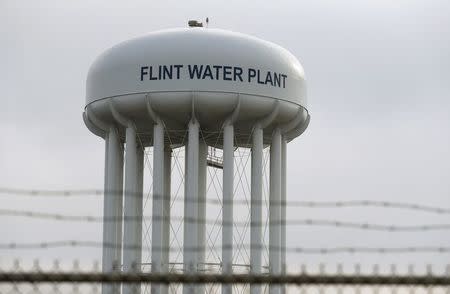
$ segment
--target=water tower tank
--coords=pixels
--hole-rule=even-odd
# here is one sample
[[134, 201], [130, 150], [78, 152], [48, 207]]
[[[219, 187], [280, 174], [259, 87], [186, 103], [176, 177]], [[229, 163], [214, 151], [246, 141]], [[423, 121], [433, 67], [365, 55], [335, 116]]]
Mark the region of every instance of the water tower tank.
[[[300, 63], [291, 53], [276, 44], [243, 34], [218, 29], [188, 28], [159, 31], [121, 43], [107, 50], [96, 59], [89, 71], [87, 79], [86, 102], [83, 118], [88, 128], [106, 141], [104, 217], [117, 217], [117, 222], [105, 222], [103, 236], [104, 244], [116, 244], [103, 248], [103, 271], [108, 272], [121, 264], [124, 271], [139, 271], [142, 241], [142, 148], [153, 147], [152, 272], [168, 271], [169, 246], [167, 238], [170, 221], [170, 169], [171, 151], [184, 146], [186, 150], [184, 213], [187, 220], [201, 220], [204, 216], [205, 179], [208, 162], [208, 145], [223, 149], [223, 160], [217, 167], [223, 168], [222, 259], [222, 273], [232, 273], [233, 235], [233, 158], [235, 148], [251, 148], [251, 224], [251, 269], [253, 273], [261, 273], [262, 234], [261, 230], [262, 190], [262, 150], [270, 146], [270, 236], [269, 247], [270, 271], [276, 274], [282, 272], [285, 265], [285, 222], [286, 144], [305, 130], [309, 122], [306, 100], [306, 88], [304, 72]], [[201, 222], [185, 221], [183, 242], [184, 250], [183, 262], [185, 272], [197, 272], [204, 261], [205, 227]], [[222, 293], [230, 293], [231, 289], [224, 285]], [[155, 286], [153, 292], [168, 291]], [[186, 291], [204, 291], [185, 287]], [[124, 292], [130, 292], [129, 286], [124, 286]], [[261, 289], [255, 288], [252, 292], [257, 293]], [[104, 293], [112, 290], [104, 287]]]

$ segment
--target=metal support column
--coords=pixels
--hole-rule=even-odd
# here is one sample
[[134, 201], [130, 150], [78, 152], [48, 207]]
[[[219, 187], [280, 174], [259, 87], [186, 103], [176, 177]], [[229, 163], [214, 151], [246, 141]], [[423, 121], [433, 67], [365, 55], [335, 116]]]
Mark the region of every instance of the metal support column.
[[[287, 180], [286, 175], [287, 164], [286, 160], [287, 156], [287, 143], [284, 137], [282, 137], [281, 146], [281, 195], [280, 199], [281, 207], [280, 222], [281, 226], [280, 230], [281, 234], [281, 243], [280, 247], [281, 251], [280, 253], [281, 261], [281, 273], [286, 275], [286, 216], [287, 218], [286, 211]], [[281, 284], [281, 293], [284, 294], [286, 293], [286, 286]]]
[[198, 187], [199, 191], [198, 200], [198, 215], [199, 225], [198, 230], [199, 250], [198, 254], [199, 266], [199, 270], [205, 270], [204, 262], [205, 264], [206, 242], [206, 192], [207, 160], [208, 148], [205, 142], [200, 142], [199, 147], [199, 170]]
[[[224, 126], [223, 145], [223, 199], [222, 222], [222, 273], [225, 275], [232, 274], [233, 270], [232, 268], [233, 254], [233, 185], [234, 153], [234, 129], [232, 124], [227, 124]], [[232, 294], [232, 285], [226, 284], [222, 284], [222, 294]]]
[[[121, 262], [122, 206], [123, 197], [122, 194], [123, 172], [123, 152], [120, 139], [115, 128], [111, 128], [105, 137], [105, 159], [104, 210], [103, 215], [104, 219], [103, 226], [103, 239], [102, 268], [103, 272], [110, 272], [119, 270]], [[119, 285], [102, 284], [102, 294], [110, 294], [114, 292], [118, 292]]]
[[[123, 272], [131, 272], [140, 271], [140, 265], [141, 261], [139, 258], [142, 244], [137, 243], [140, 238], [136, 235], [143, 233], [138, 231], [140, 227], [138, 223], [142, 220], [142, 216], [137, 215], [139, 211], [138, 206], [142, 204], [142, 195], [138, 195], [139, 189], [138, 187], [141, 182], [139, 179], [138, 164], [139, 152], [143, 151], [137, 147], [135, 127], [131, 125], [126, 128], [125, 181], [125, 187], [124, 192], [125, 196], [124, 205], [124, 215], [123, 254]], [[133, 294], [140, 293], [140, 287], [133, 286], [129, 284], [123, 284], [123, 294]]]
[[[262, 270], [262, 223], [262, 189], [263, 167], [263, 131], [260, 127], [256, 127], [253, 131], [252, 138], [251, 163], [251, 202], [250, 243], [250, 268], [252, 274], [261, 274]], [[261, 286], [257, 284], [250, 285], [250, 294], [261, 294]]]
[[124, 204], [123, 193], [123, 186], [124, 176], [123, 172], [124, 168], [124, 146], [121, 141], [116, 132], [117, 138], [117, 144], [116, 162], [117, 165], [113, 168], [116, 172], [114, 187], [115, 195], [114, 195], [116, 214], [117, 218], [116, 222], [115, 247], [116, 245], [115, 256], [115, 263], [116, 271], [120, 271], [122, 263], [122, 255], [123, 221], [123, 208]]
[[[185, 173], [185, 179], [186, 183], [185, 187], [184, 220], [184, 240], [183, 247], [184, 259], [183, 261], [185, 273], [194, 273], [197, 269], [198, 256], [196, 251], [198, 248], [198, 222], [197, 218], [198, 214], [198, 180], [199, 170], [198, 166], [199, 162], [199, 123], [193, 117], [189, 123], [188, 145], [187, 158], [187, 169]], [[183, 287], [183, 294], [196, 294], [196, 286], [186, 284]]]
[[[153, 273], [157, 273], [161, 272], [163, 228], [163, 214], [164, 180], [164, 128], [161, 122], [154, 125], [153, 134], [153, 186], [152, 209], [152, 236], [151, 259], [152, 264], [151, 269]], [[160, 293], [160, 284], [152, 284], [151, 289], [152, 293]]]
[[[164, 150], [164, 183], [163, 214], [162, 237], [162, 268], [162, 272], [169, 272], [170, 252], [170, 226], [171, 204], [171, 161], [172, 151], [168, 145]], [[169, 285], [161, 285], [161, 294], [168, 294]]]
[[[202, 140], [199, 144], [199, 157], [198, 166], [199, 170], [198, 181], [198, 187], [199, 191], [198, 198], [198, 245], [199, 249], [198, 254], [198, 271], [204, 273], [206, 268], [205, 264], [206, 244], [206, 192], [207, 170], [207, 163], [208, 147], [206, 143]], [[205, 292], [205, 285], [199, 285], [196, 293], [200, 294]]]
[[138, 144], [137, 149], [137, 186], [136, 190], [137, 194], [136, 215], [136, 224], [137, 230], [136, 235], [136, 242], [138, 249], [136, 253], [136, 256], [138, 263], [136, 264], [137, 268], [138, 273], [141, 271], [142, 253], [142, 229], [143, 219], [142, 221], [143, 215], [143, 183], [144, 177], [143, 179], [144, 173], [144, 147]]
[[[269, 266], [270, 274], [277, 275], [281, 274], [281, 256], [280, 252], [281, 242], [280, 225], [281, 207], [280, 202], [281, 198], [281, 144], [282, 138], [280, 129], [276, 128], [273, 132], [270, 153], [270, 185], [269, 208]], [[271, 285], [269, 288], [269, 294], [280, 294], [280, 285]]]

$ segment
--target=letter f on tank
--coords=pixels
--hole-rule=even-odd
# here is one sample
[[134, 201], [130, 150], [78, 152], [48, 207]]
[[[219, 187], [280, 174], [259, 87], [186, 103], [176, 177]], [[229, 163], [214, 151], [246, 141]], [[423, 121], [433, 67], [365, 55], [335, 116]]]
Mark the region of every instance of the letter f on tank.
[[140, 79], [142, 82], [144, 77], [146, 75], [148, 75], [148, 71], [149, 67], [147, 66], [141, 66], [141, 70]]

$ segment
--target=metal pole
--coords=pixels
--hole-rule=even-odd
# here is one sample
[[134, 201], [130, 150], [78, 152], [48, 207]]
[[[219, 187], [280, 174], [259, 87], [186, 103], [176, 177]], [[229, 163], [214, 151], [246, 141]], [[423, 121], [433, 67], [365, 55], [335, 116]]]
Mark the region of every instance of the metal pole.
[[142, 253], [142, 228], [143, 206], [143, 184], [144, 162], [144, 147], [139, 145], [137, 147], [137, 184], [136, 195], [137, 199], [136, 208], [136, 224], [137, 228], [136, 235], [136, 242], [138, 249], [136, 255], [138, 263], [136, 264], [138, 273], [141, 271]]
[[[109, 271], [120, 271], [121, 269], [122, 219], [123, 197], [123, 148], [115, 128], [110, 128], [106, 138], [107, 142], [106, 146], [107, 150], [105, 169], [105, 193], [104, 218], [114, 219], [114, 221], [104, 221], [104, 244], [114, 244], [113, 248], [106, 249], [108, 255], [112, 253], [112, 256], [103, 256], [103, 267]], [[105, 286], [103, 293], [113, 293], [119, 291], [120, 284]], [[105, 247], [104, 252], [105, 255]]]
[[[109, 158], [111, 158], [110, 153], [112, 153], [112, 150], [110, 150], [109, 143], [110, 138], [109, 133], [105, 133], [105, 159], [104, 182], [104, 192], [103, 215], [103, 237], [102, 260], [102, 272], [110, 272], [114, 270], [113, 266], [115, 258], [114, 249], [116, 249], [105, 245], [111, 242], [115, 245], [115, 225], [113, 222], [109, 222], [105, 221], [106, 218], [110, 218], [115, 215], [114, 206], [114, 195], [111, 188], [109, 179], [112, 172], [110, 168], [111, 164]], [[106, 284], [102, 286], [105, 288]], [[106, 292], [104, 289], [102, 292]]]
[[[162, 254], [162, 272], [167, 273], [169, 272], [170, 252], [169, 248], [170, 246], [170, 226], [171, 204], [171, 161], [172, 151], [169, 146], [164, 149], [164, 190], [163, 207], [162, 246], [163, 251]], [[169, 285], [161, 285], [161, 294], [168, 294]]]
[[[136, 252], [136, 259], [137, 261], [135, 265], [137, 272], [141, 272], [142, 268], [141, 264], [142, 262], [142, 239], [143, 205], [143, 184], [144, 162], [144, 147], [138, 144], [136, 152], [137, 154], [137, 169], [136, 176], [137, 174], [136, 203], [136, 232], [135, 236]], [[138, 294], [141, 290], [141, 284], [135, 284], [133, 289], [133, 293]]]
[[[262, 270], [262, 201], [262, 185], [263, 169], [262, 165], [263, 159], [263, 131], [260, 127], [256, 127], [253, 131], [252, 138], [251, 163], [251, 201], [250, 246], [250, 266], [252, 274], [261, 274]], [[251, 294], [261, 294], [261, 286], [256, 284], [250, 284], [250, 290]]]
[[[137, 244], [138, 225], [137, 212], [138, 214], [137, 207], [142, 200], [141, 196], [137, 194], [138, 190], [137, 188], [139, 183], [138, 176], [138, 151], [136, 141], [136, 133], [134, 127], [130, 125], [126, 129], [126, 143], [125, 166], [125, 185], [124, 220], [123, 253], [123, 268], [124, 272], [134, 272], [138, 270], [138, 263], [140, 268], [141, 260], [138, 259], [140, 254], [138, 253], [140, 250], [141, 244]], [[129, 284], [123, 284], [123, 294], [140, 293], [138, 288]]]
[[[285, 139], [286, 138], [282, 138], [281, 143], [281, 195], [280, 199], [281, 207], [281, 213], [280, 217], [281, 219], [280, 223], [281, 227], [280, 229], [281, 235], [281, 243], [280, 247], [281, 251], [281, 270], [282, 274], [286, 274], [286, 212], [287, 180], [286, 176], [287, 162], [286, 163], [287, 155], [287, 143]], [[286, 286], [281, 285], [281, 293], [284, 294], [286, 293]]]
[[[232, 124], [226, 124], [224, 128], [223, 143], [223, 200], [222, 223], [222, 272], [224, 275], [232, 273], [233, 245], [233, 177], [234, 159], [233, 155], [234, 151], [234, 129]], [[223, 284], [222, 287], [222, 294], [232, 294], [232, 286]]]
[[[164, 129], [161, 123], [154, 124], [153, 137], [153, 188], [152, 211], [152, 235], [151, 260], [152, 264], [151, 268], [152, 272], [157, 273], [161, 272], [163, 228], [163, 205], [164, 183]], [[160, 284], [151, 284], [151, 292], [156, 294], [160, 292]]]
[[[194, 273], [197, 269], [197, 256], [196, 251], [198, 244], [198, 231], [197, 227], [198, 205], [198, 180], [199, 170], [198, 166], [199, 156], [199, 123], [193, 117], [189, 124], [187, 160], [187, 169], [185, 173], [185, 179], [186, 183], [185, 188], [185, 194], [184, 213], [185, 217], [184, 226], [184, 241], [183, 245], [184, 261], [184, 273]], [[192, 285], [183, 285], [183, 294], [196, 294], [195, 287]]]
[[198, 185], [199, 189], [198, 202], [198, 213], [199, 225], [198, 230], [199, 250], [198, 255], [199, 264], [199, 269], [204, 270], [206, 243], [206, 222], [205, 224], [206, 216], [206, 187], [207, 165], [207, 160], [208, 148], [205, 142], [200, 142], [199, 147], [199, 172]]
[[[111, 188], [109, 179], [111, 175], [112, 171], [110, 167], [112, 159], [110, 161], [112, 151], [110, 147], [109, 138], [110, 138], [109, 133], [105, 133], [105, 165], [104, 190], [103, 219], [104, 217], [103, 226], [103, 237], [102, 260], [102, 272], [106, 273], [114, 271], [115, 249], [115, 245], [113, 248], [105, 245], [111, 242], [111, 243], [115, 244], [115, 223], [105, 221], [106, 218], [110, 218], [115, 216], [114, 205], [114, 198], [115, 196]], [[114, 285], [106, 283], [102, 283], [102, 294], [111, 294], [113, 291], [112, 286]]]
[[[95, 114], [87, 109], [83, 114], [83, 119], [87, 127], [95, 134], [105, 139], [105, 158], [104, 181], [104, 199], [103, 214], [104, 218], [103, 225], [103, 238], [102, 259], [102, 270], [106, 273], [120, 269], [121, 262], [122, 206], [123, 197], [122, 193], [123, 175], [123, 149], [116, 129], [109, 126], [100, 120], [96, 118]], [[102, 293], [107, 294], [118, 291], [119, 285], [102, 284]], [[113, 247], [108, 245], [113, 243]]]
[[[270, 185], [269, 208], [269, 269], [271, 274], [276, 275], [281, 274], [281, 258], [280, 249], [281, 243], [280, 224], [281, 206], [280, 208], [281, 185], [281, 132], [279, 128], [276, 128], [273, 132], [270, 153]], [[269, 294], [276, 294], [280, 293], [280, 285], [271, 285], [269, 288]]]
[[[198, 181], [198, 190], [199, 188], [198, 197], [198, 240], [199, 244], [198, 245], [199, 249], [198, 254], [198, 270], [202, 272], [206, 269], [205, 263], [206, 243], [206, 192], [207, 170], [207, 163], [208, 147], [206, 143], [202, 140], [199, 145], [199, 157], [198, 166], [199, 170]], [[205, 293], [205, 285], [199, 285], [196, 293]]]
[[117, 152], [113, 152], [116, 154], [115, 159], [116, 159], [114, 167], [111, 169], [115, 170], [114, 193], [115, 208], [117, 217], [115, 222], [116, 226], [115, 242], [115, 263], [116, 271], [121, 271], [122, 259], [122, 239], [123, 237], [122, 232], [123, 220], [122, 222], [123, 214], [123, 183], [124, 177], [123, 173], [124, 165], [124, 146], [119, 137], [116, 129], [114, 129], [116, 145]]

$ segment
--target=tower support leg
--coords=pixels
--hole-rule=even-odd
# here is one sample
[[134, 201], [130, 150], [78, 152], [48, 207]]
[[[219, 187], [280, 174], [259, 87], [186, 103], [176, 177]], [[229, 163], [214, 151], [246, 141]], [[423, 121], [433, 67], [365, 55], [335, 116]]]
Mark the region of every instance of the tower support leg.
[[115, 266], [117, 271], [121, 270], [122, 258], [122, 252], [123, 222], [123, 208], [124, 204], [123, 193], [123, 189], [124, 173], [123, 175], [124, 167], [124, 147], [122, 143], [118, 137], [118, 152], [116, 158], [117, 167], [113, 167], [115, 168], [116, 172], [114, 187], [115, 195], [115, 205], [117, 218], [115, 222], [116, 226], [115, 243], [116, 247], [115, 254]]
[[[228, 124], [224, 127], [223, 148], [223, 194], [222, 227], [222, 274], [227, 275], [232, 274], [233, 248], [233, 185], [234, 153], [234, 130], [233, 125]], [[222, 294], [232, 294], [232, 285], [228, 284], [222, 284]]]
[[[256, 127], [253, 131], [252, 138], [251, 163], [251, 207], [250, 238], [250, 266], [252, 274], [261, 274], [262, 270], [262, 193], [263, 162], [263, 131], [260, 127]], [[261, 294], [261, 286], [257, 284], [252, 284], [250, 287], [251, 294]]]
[[[171, 161], [172, 151], [168, 145], [164, 151], [164, 187], [163, 210], [163, 222], [162, 245], [162, 272], [168, 273], [170, 270], [169, 266], [170, 258], [170, 227], [171, 205]], [[168, 294], [169, 285], [161, 285], [161, 294]]]
[[[126, 128], [125, 181], [125, 186], [124, 215], [123, 254], [123, 268], [124, 272], [139, 272], [141, 267], [141, 251], [142, 243], [140, 243], [142, 231], [140, 231], [142, 219], [142, 213], [140, 213], [142, 204], [142, 187], [138, 186], [142, 184], [142, 171], [138, 170], [144, 165], [137, 162], [144, 157], [139, 153], [143, 152], [142, 148], [137, 146], [136, 137], [136, 133], [134, 127], [130, 126]], [[140, 285], [123, 284], [123, 294], [140, 294]]]
[[[276, 128], [273, 132], [270, 153], [270, 185], [269, 208], [269, 266], [270, 274], [277, 275], [281, 275], [281, 238], [280, 225], [281, 207], [280, 203], [281, 197], [281, 144], [282, 138], [280, 129]], [[280, 294], [280, 285], [270, 285], [269, 290], [270, 294]]]
[[[164, 186], [165, 165], [164, 164], [164, 128], [161, 122], [154, 125], [153, 136], [153, 186], [152, 209], [152, 237], [151, 260], [152, 264], [151, 269], [153, 273], [161, 273], [163, 245], [163, 218]], [[161, 290], [161, 285], [157, 284], [152, 284], [150, 293], [159, 294]]]
[[[116, 129], [111, 128], [105, 138], [105, 182], [104, 186], [103, 237], [102, 268], [104, 273], [115, 271], [120, 269], [121, 261], [122, 223], [122, 209], [123, 193], [122, 189], [123, 177], [123, 149]], [[119, 289], [120, 285], [102, 284], [102, 293], [105, 294], [117, 293]]]
[[137, 147], [137, 182], [136, 180], [137, 186], [136, 190], [137, 196], [136, 194], [137, 199], [136, 208], [136, 228], [137, 228], [135, 236], [136, 237], [135, 244], [138, 249], [136, 253], [137, 267], [137, 271], [141, 271], [142, 253], [142, 229], [143, 219], [142, 221], [143, 215], [143, 193], [144, 159], [144, 147], [139, 145]]
[[[281, 146], [281, 197], [280, 201], [281, 205], [281, 217], [280, 215], [281, 220], [280, 222], [281, 226], [280, 230], [281, 234], [281, 247], [280, 245], [281, 253], [280, 251], [281, 257], [281, 273], [286, 275], [286, 216], [287, 218], [286, 206], [287, 198], [286, 200], [287, 190], [287, 180], [286, 176], [287, 168], [287, 144], [286, 140], [282, 137]], [[282, 284], [281, 289], [281, 293], [284, 294], [286, 293], [286, 286]]]
[[[198, 248], [198, 200], [199, 190], [198, 186], [199, 166], [199, 123], [193, 118], [189, 123], [187, 152], [185, 178], [185, 182], [184, 223], [183, 250], [184, 258], [183, 262], [184, 266], [184, 272], [188, 274], [197, 271], [198, 256], [197, 252]], [[196, 286], [186, 284], [183, 287], [183, 294], [196, 294]]]
[[[206, 243], [206, 192], [207, 170], [207, 162], [208, 148], [206, 143], [202, 139], [199, 145], [199, 157], [198, 166], [199, 170], [198, 187], [199, 190], [198, 195], [198, 245], [199, 249], [198, 254], [198, 270], [202, 273], [204, 273], [206, 269], [205, 263]], [[196, 292], [200, 294], [205, 292], [205, 285], [199, 285]]]

